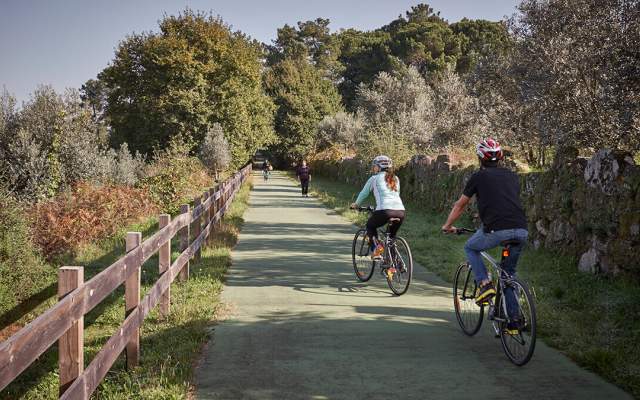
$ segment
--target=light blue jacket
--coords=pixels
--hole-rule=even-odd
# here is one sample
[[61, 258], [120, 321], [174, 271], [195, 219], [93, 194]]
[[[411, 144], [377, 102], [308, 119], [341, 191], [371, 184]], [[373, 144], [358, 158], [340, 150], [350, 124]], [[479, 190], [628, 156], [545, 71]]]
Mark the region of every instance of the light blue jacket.
[[385, 172], [379, 172], [369, 178], [361, 192], [359, 194], [355, 202], [356, 204], [360, 205], [369, 195], [373, 191], [376, 203], [376, 210], [405, 210], [400, 195], [400, 184], [399, 179], [396, 175], [395, 179], [397, 183], [397, 192], [390, 189], [385, 180]]

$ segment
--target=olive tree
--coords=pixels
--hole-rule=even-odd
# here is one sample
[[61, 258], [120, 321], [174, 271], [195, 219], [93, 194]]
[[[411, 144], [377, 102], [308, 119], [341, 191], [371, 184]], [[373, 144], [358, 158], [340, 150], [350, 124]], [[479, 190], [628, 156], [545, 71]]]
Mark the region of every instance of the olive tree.
[[231, 156], [228, 142], [225, 137], [222, 126], [216, 123], [212, 125], [207, 132], [201, 145], [199, 152], [200, 158], [204, 165], [208, 167], [215, 174], [215, 178], [218, 179], [220, 172], [225, 170], [228, 168], [231, 161]]

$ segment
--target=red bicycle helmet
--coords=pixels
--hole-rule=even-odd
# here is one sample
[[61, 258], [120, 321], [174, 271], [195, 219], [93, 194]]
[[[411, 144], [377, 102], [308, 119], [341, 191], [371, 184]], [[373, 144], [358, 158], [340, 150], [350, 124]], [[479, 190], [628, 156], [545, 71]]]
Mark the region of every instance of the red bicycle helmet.
[[477, 145], [476, 150], [478, 157], [484, 161], [495, 161], [502, 160], [504, 156], [501, 148], [499, 143], [495, 140], [491, 138], [488, 138], [483, 140]]

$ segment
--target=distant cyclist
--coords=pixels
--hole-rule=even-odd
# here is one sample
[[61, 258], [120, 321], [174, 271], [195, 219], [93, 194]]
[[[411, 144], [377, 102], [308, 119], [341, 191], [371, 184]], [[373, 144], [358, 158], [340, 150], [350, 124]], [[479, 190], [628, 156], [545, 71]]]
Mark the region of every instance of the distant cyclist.
[[[461, 196], [454, 205], [442, 230], [446, 232], [452, 232], [456, 229], [452, 224], [462, 215], [472, 196], [476, 195], [482, 227], [465, 243], [465, 253], [473, 271], [479, 288], [476, 298], [476, 303], [481, 304], [485, 302], [496, 294], [496, 289], [488, 276], [486, 267], [482, 261], [481, 252], [498, 246], [504, 240], [518, 240], [522, 244], [512, 246], [508, 260], [508, 265], [504, 265], [504, 269], [507, 273], [515, 275], [517, 261], [528, 236], [527, 221], [520, 199], [520, 186], [518, 176], [507, 169], [498, 166], [499, 161], [503, 159], [503, 153], [498, 142], [489, 138], [477, 144], [476, 149], [481, 169], [472, 175], [466, 185]], [[509, 314], [518, 309], [516, 298], [512, 290], [504, 290]], [[510, 331], [518, 328], [508, 326]]]
[[262, 170], [265, 181], [267, 180], [270, 174], [270, 172], [273, 168], [268, 159], [265, 159], [265, 160], [262, 165]]
[[393, 224], [389, 229], [390, 237], [394, 239], [405, 217], [405, 209], [402, 201], [400, 197], [400, 183], [399, 179], [394, 172], [392, 161], [388, 156], [382, 155], [375, 157], [372, 163], [372, 170], [374, 175], [369, 178], [364, 187], [351, 207], [356, 208], [373, 192], [376, 203], [376, 209], [372, 214], [368, 221], [366, 226], [368, 235], [371, 240], [372, 259], [381, 259], [384, 249], [377, 239], [377, 228], [383, 226], [392, 218], [396, 218], [401, 221]]
[[300, 166], [296, 170], [296, 175], [301, 184], [302, 192], [302, 197], [308, 197], [308, 193], [309, 183], [311, 179], [311, 171], [305, 160], [303, 160]]

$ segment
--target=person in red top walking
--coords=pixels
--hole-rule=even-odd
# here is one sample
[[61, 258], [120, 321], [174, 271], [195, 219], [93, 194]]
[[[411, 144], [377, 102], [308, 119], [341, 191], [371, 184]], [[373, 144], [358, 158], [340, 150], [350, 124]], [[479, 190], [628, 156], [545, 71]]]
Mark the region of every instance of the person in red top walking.
[[296, 175], [301, 185], [302, 189], [302, 197], [308, 197], [308, 191], [309, 183], [311, 179], [311, 171], [307, 164], [303, 159], [301, 165], [296, 169]]

